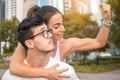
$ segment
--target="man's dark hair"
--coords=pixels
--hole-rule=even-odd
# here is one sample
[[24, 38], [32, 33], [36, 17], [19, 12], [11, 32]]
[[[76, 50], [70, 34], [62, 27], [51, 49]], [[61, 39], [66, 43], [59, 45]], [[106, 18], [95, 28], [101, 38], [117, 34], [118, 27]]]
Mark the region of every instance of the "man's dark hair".
[[43, 18], [37, 17], [28, 17], [30, 18], [26, 18], [18, 25], [17, 30], [17, 35], [19, 42], [23, 45], [26, 50], [28, 49], [24, 42], [26, 41], [24, 40], [30, 39], [31, 36], [32, 38], [33, 34], [33, 33], [31, 29], [38, 26], [39, 25], [41, 25], [45, 22], [41, 19]]

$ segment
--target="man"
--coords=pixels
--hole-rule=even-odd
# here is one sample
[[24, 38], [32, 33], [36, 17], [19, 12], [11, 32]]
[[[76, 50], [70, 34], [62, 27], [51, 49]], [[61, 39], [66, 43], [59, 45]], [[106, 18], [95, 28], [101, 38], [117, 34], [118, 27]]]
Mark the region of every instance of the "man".
[[[17, 34], [19, 42], [22, 44], [27, 51], [27, 55], [26, 59], [24, 63], [28, 65], [29, 66], [35, 67], [37, 68], [41, 67], [42, 68], [48, 68], [55, 64], [58, 64], [59, 62], [60, 66], [56, 68], [59, 70], [60, 69], [67, 68], [70, 69], [62, 74], [65, 74], [70, 75], [70, 78], [62, 78], [62, 80], [79, 80], [79, 79], [75, 73], [73, 68], [69, 65], [63, 62], [61, 62], [58, 60], [51, 57], [49, 57], [48, 53], [54, 50], [55, 49], [54, 44], [53, 37], [51, 33], [50, 34], [51, 30], [49, 30], [41, 18], [35, 17], [30, 17], [32, 18], [27, 18], [22, 21], [18, 26], [17, 33], [19, 34]], [[10, 74], [9, 69], [4, 75], [2, 78], [2, 80], [48, 80], [48, 79], [44, 77], [40, 78], [31, 78], [21, 77]]]

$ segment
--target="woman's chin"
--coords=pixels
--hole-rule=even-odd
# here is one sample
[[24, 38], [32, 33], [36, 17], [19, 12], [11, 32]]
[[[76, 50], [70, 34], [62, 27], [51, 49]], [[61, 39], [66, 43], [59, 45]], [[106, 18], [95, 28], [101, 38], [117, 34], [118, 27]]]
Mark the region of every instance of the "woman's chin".
[[57, 39], [58, 41], [62, 41], [63, 39], [63, 37]]

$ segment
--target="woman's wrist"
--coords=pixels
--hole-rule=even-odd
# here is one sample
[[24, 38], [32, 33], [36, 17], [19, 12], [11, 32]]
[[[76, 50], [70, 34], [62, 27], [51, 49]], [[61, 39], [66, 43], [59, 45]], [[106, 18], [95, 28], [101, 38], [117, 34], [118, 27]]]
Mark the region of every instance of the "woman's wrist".
[[47, 69], [43, 69], [43, 72], [41, 76], [47, 78], [49, 78], [49, 73]]
[[112, 21], [109, 19], [103, 19], [102, 21], [102, 25], [104, 25], [106, 27], [110, 28], [112, 25]]

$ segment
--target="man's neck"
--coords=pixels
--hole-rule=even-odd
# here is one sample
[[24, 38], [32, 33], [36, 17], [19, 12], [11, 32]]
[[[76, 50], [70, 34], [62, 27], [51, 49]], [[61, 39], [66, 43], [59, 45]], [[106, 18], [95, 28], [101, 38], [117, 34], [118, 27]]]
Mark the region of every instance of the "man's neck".
[[39, 53], [36, 51], [37, 52], [33, 51], [29, 51], [28, 50], [26, 59], [29, 65], [33, 67], [44, 67], [48, 64], [49, 60], [49, 58], [48, 53], [40, 53], [39, 51]]

